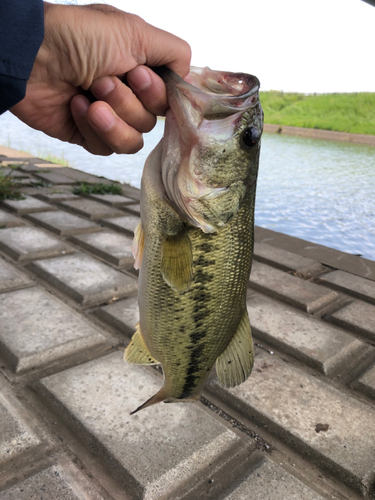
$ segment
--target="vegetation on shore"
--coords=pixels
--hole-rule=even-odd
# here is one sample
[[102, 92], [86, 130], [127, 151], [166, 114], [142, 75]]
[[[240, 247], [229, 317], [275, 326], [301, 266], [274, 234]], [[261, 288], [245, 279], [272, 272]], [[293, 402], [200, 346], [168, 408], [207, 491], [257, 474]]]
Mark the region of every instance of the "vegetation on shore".
[[91, 184], [85, 183], [81, 183], [80, 186], [73, 188], [73, 193], [76, 194], [122, 194], [121, 186], [118, 184], [111, 184], [97, 183]]
[[[22, 199], [23, 197], [19, 190], [21, 184], [11, 177], [11, 172], [4, 174], [4, 172], [0, 171], [0, 201], [7, 199]], [[12, 164], [7, 168], [13, 169]]]
[[260, 92], [260, 98], [265, 115], [264, 122], [266, 123], [329, 130], [344, 132], [375, 135], [375, 93], [364, 92], [360, 93], [307, 94], [291, 93], [276, 91]]
[[69, 161], [63, 156], [65, 155], [60, 156], [56, 156], [52, 154], [46, 153], [41, 153], [43, 154], [38, 154], [38, 157], [51, 163], [55, 163], [63, 166], [70, 167]]

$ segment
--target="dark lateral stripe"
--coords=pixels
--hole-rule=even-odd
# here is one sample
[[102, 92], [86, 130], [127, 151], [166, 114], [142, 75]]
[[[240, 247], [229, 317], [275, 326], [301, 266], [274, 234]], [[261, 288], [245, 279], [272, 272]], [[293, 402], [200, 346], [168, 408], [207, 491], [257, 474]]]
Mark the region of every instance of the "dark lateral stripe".
[[212, 246], [209, 242], [211, 238], [210, 234], [204, 243], [198, 247], [202, 253], [196, 259], [194, 263], [195, 267], [194, 275], [196, 284], [192, 292], [192, 300], [194, 301], [193, 318], [195, 327], [190, 334], [190, 345], [186, 348], [190, 350], [190, 357], [183, 388], [179, 399], [188, 398], [195, 389], [197, 384], [202, 378], [201, 368], [202, 356], [206, 343], [207, 330], [205, 324], [210, 314], [209, 304], [212, 296], [207, 286], [213, 281], [213, 275], [209, 272], [209, 268], [216, 262], [212, 258]]
[[200, 374], [195, 375], [199, 371], [200, 363], [200, 357], [204, 348], [204, 344], [200, 344], [195, 347], [191, 350], [191, 354], [190, 361], [181, 395], [180, 394], [179, 399], [183, 399], [189, 397], [194, 389], [196, 388], [196, 380], [201, 378]]

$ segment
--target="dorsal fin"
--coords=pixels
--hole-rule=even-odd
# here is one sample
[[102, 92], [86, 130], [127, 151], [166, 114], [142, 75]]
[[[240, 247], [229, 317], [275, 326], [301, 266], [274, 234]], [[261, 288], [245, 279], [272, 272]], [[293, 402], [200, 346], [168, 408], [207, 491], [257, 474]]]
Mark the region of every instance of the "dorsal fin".
[[217, 373], [220, 383], [226, 387], [234, 387], [244, 382], [250, 374], [253, 366], [254, 358], [254, 351], [250, 324], [247, 310], [245, 309], [244, 313], [238, 326], [236, 333], [225, 350], [216, 360], [216, 367]]

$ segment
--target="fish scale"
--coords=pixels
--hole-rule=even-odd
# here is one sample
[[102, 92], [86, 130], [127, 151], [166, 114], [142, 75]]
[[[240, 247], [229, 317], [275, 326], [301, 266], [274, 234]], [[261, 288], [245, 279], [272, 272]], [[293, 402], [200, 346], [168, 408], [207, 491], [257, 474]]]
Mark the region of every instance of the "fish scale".
[[[188, 107], [186, 96], [191, 96], [195, 120], [203, 97], [192, 95], [197, 91], [177, 77], [177, 83], [166, 80], [168, 98], [174, 115], [170, 120], [167, 113], [165, 137], [147, 159], [143, 173], [141, 191], [141, 223], [136, 232], [134, 249], [137, 264], [140, 268], [139, 281], [140, 322], [131, 342], [125, 351], [125, 359], [131, 363], [148, 364], [161, 363], [164, 377], [163, 388], [135, 411], [159, 402], [184, 402], [198, 399], [204, 384], [215, 362], [220, 382], [230, 387], [246, 380], [252, 368], [253, 352], [250, 325], [246, 308], [246, 294], [251, 265], [253, 246], [253, 225], [256, 181], [259, 158], [259, 142], [262, 126], [262, 114], [259, 101], [254, 99], [253, 86], [255, 77], [246, 76], [250, 86], [244, 98], [250, 105], [239, 110], [240, 97], [236, 94], [236, 106], [226, 111], [232, 121], [224, 120], [224, 126], [231, 126], [234, 133], [222, 132], [223, 124], [221, 119], [207, 126], [202, 115], [197, 127], [197, 139], [194, 138], [194, 127], [190, 126], [188, 137], [192, 141], [191, 156], [181, 157], [189, 154], [188, 139], [179, 145], [176, 130], [179, 110], [173, 100], [175, 87], [184, 86], [184, 114]], [[241, 143], [244, 130], [255, 141], [248, 146]], [[186, 122], [189, 118], [184, 115], [180, 132], [181, 136], [187, 128]], [[219, 139], [213, 133], [216, 126], [220, 129]], [[173, 123], [174, 131], [168, 132], [168, 123]], [[225, 178], [225, 184], [220, 185], [220, 174]], [[164, 140], [170, 133], [175, 140]], [[171, 185], [179, 192], [170, 191]], [[211, 181], [215, 173], [215, 184]]]

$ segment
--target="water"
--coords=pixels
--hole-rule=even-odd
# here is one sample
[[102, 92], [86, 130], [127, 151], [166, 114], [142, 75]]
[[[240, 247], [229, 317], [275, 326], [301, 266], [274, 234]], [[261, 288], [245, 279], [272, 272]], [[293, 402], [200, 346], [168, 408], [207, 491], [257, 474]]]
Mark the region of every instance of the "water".
[[[256, 206], [255, 224], [364, 257], [375, 260], [375, 147], [345, 143], [272, 134], [263, 134]], [[8, 112], [0, 117], [0, 144], [20, 150], [27, 151], [37, 156], [53, 155], [68, 160], [71, 167], [139, 187], [143, 165], [148, 154], [160, 140], [165, 122], [159, 121], [153, 131], [145, 136], [145, 147], [135, 155], [113, 155], [109, 157], [95, 157], [77, 146], [61, 142], [29, 128]]]
[[296, 137], [265, 134], [263, 138], [256, 206], [256, 224], [350, 253], [357, 254], [375, 260], [375, 147]]

